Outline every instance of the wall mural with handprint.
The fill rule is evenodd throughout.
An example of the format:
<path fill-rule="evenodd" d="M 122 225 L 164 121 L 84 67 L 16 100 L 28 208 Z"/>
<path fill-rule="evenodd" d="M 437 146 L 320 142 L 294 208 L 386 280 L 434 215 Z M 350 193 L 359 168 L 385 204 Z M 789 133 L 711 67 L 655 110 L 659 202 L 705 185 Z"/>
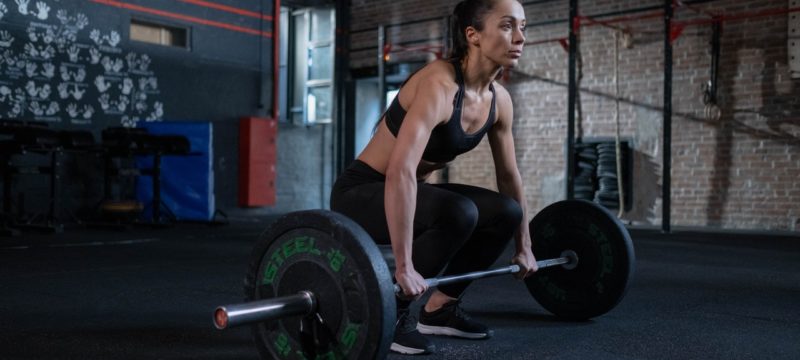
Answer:
<path fill-rule="evenodd" d="M 55 9 L 60 1 L 0 0 L 0 24 L 9 23 L 13 16 L 14 24 L 26 26 L 25 31 L 11 31 L 10 26 L 0 26 L 0 117 L 27 119 L 56 123 L 80 125 L 92 125 L 102 120 L 98 125 L 135 127 L 140 121 L 162 121 L 164 113 L 164 105 L 160 98 L 157 76 L 151 67 L 150 55 L 124 51 L 120 46 L 121 36 L 118 31 L 92 28 L 90 18 L 82 12 L 66 9 Z"/>

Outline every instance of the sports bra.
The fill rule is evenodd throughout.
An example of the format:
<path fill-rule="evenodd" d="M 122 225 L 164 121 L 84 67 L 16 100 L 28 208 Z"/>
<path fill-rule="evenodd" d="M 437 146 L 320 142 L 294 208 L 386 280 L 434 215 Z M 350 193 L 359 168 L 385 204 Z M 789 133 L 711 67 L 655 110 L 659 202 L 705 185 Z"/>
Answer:
<path fill-rule="evenodd" d="M 460 64 L 456 62 L 451 62 L 455 69 L 456 79 L 459 88 L 453 101 L 453 112 L 449 120 L 445 123 L 437 125 L 433 130 L 422 156 L 422 160 L 438 163 L 450 162 L 457 156 L 467 152 L 477 146 L 494 123 L 495 115 L 495 88 L 490 84 L 492 99 L 491 106 L 488 118 L 484 126 L 475 133 L 468 134 L 462 129 L 461 120 L 464 91 L 464 80 Z M 407 111 L 400 104 L 398 94 L 385 113 L 386 125 L 396 138 Z"/>

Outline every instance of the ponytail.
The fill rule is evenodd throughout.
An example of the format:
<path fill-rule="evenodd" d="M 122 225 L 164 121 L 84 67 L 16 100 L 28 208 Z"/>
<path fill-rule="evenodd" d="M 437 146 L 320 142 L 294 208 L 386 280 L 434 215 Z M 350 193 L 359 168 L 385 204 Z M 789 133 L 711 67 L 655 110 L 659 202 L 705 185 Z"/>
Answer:
<path fill-rule="evenodd" d="M 462 60 L 468 55 L 469 45 L 466 36 L 466 28 L 472 27 L 479 31 L 483 30 L 483 22 L 487 13 L 491 11 L 494 6 L 494 0 L 462 0 L 454 8 L 450 25 L 450 35 L 451 47 L 448 56 L 449 60 Z"/>

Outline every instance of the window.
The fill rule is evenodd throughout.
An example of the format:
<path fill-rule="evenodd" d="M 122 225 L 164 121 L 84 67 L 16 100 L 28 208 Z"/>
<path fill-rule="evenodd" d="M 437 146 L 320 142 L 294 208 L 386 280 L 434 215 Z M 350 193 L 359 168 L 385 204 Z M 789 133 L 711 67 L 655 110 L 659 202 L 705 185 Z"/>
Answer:
<path fill-rule="evenodd" d="M 314 124 L 331 123 L 333 116 L 333 79 L 335 19 L 335 13 L 332 8 L 316 7 L 291 10 L 286 9 L 281 11 L 282 24 L 286 24 L 281 30 L 281 57 L 280 70 L 282 77 L 280 86 L 288 96 L 281 99 L 282 107 L 288 109 L 285 115 L 281 114 L 282 120 L 298 124 Z M 283 76 L 289 79 L 284 83 Z"/>
<path fill-rule="evenodd" d="M 183 48 L 187 48 L 187 29 L 183 28 L 174 27 L 133 19 L 130 24 L 130 38 L 133 40 L 149 43 Z"/>

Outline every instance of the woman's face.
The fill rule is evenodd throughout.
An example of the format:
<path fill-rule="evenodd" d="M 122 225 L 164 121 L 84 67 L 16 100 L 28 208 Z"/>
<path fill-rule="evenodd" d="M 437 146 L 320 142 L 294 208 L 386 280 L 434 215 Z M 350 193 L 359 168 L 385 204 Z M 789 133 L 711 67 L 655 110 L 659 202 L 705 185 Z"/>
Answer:
<path fill-rule="evenodd" d="M 482 57 L 487 58 L 504 67 L 512 67 L 516 66 L 521 56 L 525 40 L 525 14 L 522 5 L 516 0 L 498 0 L 491 12 L 486 15 L 482 32 L 473 33 Z"/>

